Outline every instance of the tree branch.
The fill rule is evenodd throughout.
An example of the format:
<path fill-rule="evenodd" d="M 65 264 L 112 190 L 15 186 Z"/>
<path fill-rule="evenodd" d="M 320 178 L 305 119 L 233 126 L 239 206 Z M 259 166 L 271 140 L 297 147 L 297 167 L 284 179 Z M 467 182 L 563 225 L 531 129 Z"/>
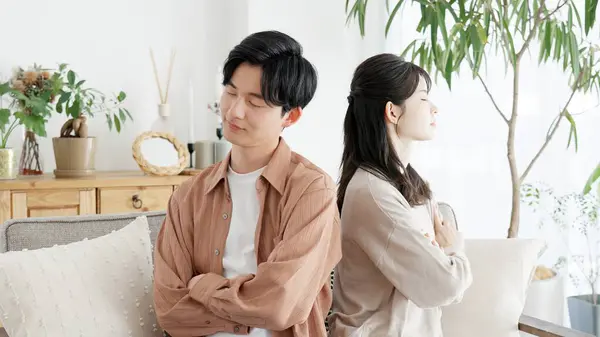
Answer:
<path fill-rule="evenodd" d="M 546 138 L 544 142 L 540 148 L 532 159 L 519 179 L 522 184 L 525 178 L 531 170 L 536 161 L 537 161 L 557 131 L 559 127 L 561 122 L 567 111 L 567 109 L 574 96 L 574 95 L 579 88 L 579 79 L 576 84 L 573 88 L 571 93 L 566 103 L 559 113 L 558 118 L 552 129 Z M 578 78 L 581 79 L 582 76 L 582 72 Z"/>
<path fill-rule="evenodd" d="M 478 73 L 477 76 L 484 88 L 487 94 L 491 100 L 496 110 L 507 125 L 509 124 L 509 121 L 505 115 L 501 110 L 497 104 L 492 94 L 483 79 Z"/>
<path fill-rule="evenodd" d="M 562 3 L 559 3 L 555 9 L 546 16 L 544 17 L 542 21 L 546 21 L 548 19 L 557 12 L 568 3 L 568 0 L 566 0 Z"/>

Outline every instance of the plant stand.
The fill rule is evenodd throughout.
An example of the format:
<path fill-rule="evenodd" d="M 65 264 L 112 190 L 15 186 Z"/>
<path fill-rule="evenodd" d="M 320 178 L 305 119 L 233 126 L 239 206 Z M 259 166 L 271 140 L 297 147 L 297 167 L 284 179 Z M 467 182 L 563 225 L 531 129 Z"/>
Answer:
<path fill-rule="evenodd" d="M 43 169 L 37 137 L 33 131 L 27 130 L 25 133 L 25 137 L 22 149 L 19 165 L 19 175 L 43 175 Z"/>

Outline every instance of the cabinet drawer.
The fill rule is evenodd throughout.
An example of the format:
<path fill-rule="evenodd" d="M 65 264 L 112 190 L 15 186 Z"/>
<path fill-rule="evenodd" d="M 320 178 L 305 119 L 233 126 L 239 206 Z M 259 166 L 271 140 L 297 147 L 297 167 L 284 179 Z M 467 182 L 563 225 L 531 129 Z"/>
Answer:
<path fill-rule="evenodd" d="M 167 186 L 137 187 L 99 188 L 99 201 L 98 214 L 120 213 L 139 212 L 166 210 L 169 199 L 173 191 L 173 186 Z"/>
<path fill-rule="evenodd" d="M 18 191 L 12 192 L 11 198 L 12 210 L 12 218 L 44 217 L 57 216 L 71 216 L 96 213 L 96 203 L 95 196 L 96 194 L 94 189 L 81 190 L 71 189 L 63 190 L 49 190 L 27 191 Z"/>

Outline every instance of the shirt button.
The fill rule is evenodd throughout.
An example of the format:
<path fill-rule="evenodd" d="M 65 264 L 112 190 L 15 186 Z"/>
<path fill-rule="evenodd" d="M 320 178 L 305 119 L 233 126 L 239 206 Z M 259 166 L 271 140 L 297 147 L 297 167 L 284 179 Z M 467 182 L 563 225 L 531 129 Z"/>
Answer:
<path fill-rule="evenodd" d="M 215 249 L 214 253 L 217 257 L 220 253 L 221 252 L 217 249 Z"/>
<path fill-rule="evenodd" d="M 222 217 L 225 221 L 226 219 L 227 221 L 228 215 L 227 213 L 223 213 L 222 216 Z"/>
<path fill-rule="evenodd" d="M 237 333 L 239 332 L 240 328 L 237 324 L 234 328 L 234 332 Z"/>

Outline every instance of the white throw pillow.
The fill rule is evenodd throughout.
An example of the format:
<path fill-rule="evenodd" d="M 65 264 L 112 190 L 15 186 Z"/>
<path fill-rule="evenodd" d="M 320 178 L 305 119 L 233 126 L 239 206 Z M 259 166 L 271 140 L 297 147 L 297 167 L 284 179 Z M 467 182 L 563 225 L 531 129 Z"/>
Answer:
<path fill-rule="evenodd" d="M 525 304 L 527 290 L 533 275 L 538 256 L 543 247 L 543 243 L 537 240 L 527 239 L 470 239 L 465 241 L 466 253 L 471 265 L 473 276 L 473 282 L 471 286 L 466 292 L 461 302 L 442 308 L 442 326 L 444 337 L 519 337 L 518 322 Z"/>
<path fill-rule="evenodd" d="M 127 336 L 140 337 L 161 336 L 162 332 L 158 326 L 153 308 L 152 285 L 153 277 L 152 252 L 147 218 L 139 217 L 123 228 L 101 237 L 60 246 L 27 251 L 8 252 L 0 255 L 0 318 L 10 337 L 55 336 L 84 336 L 88 337 Z"/>

